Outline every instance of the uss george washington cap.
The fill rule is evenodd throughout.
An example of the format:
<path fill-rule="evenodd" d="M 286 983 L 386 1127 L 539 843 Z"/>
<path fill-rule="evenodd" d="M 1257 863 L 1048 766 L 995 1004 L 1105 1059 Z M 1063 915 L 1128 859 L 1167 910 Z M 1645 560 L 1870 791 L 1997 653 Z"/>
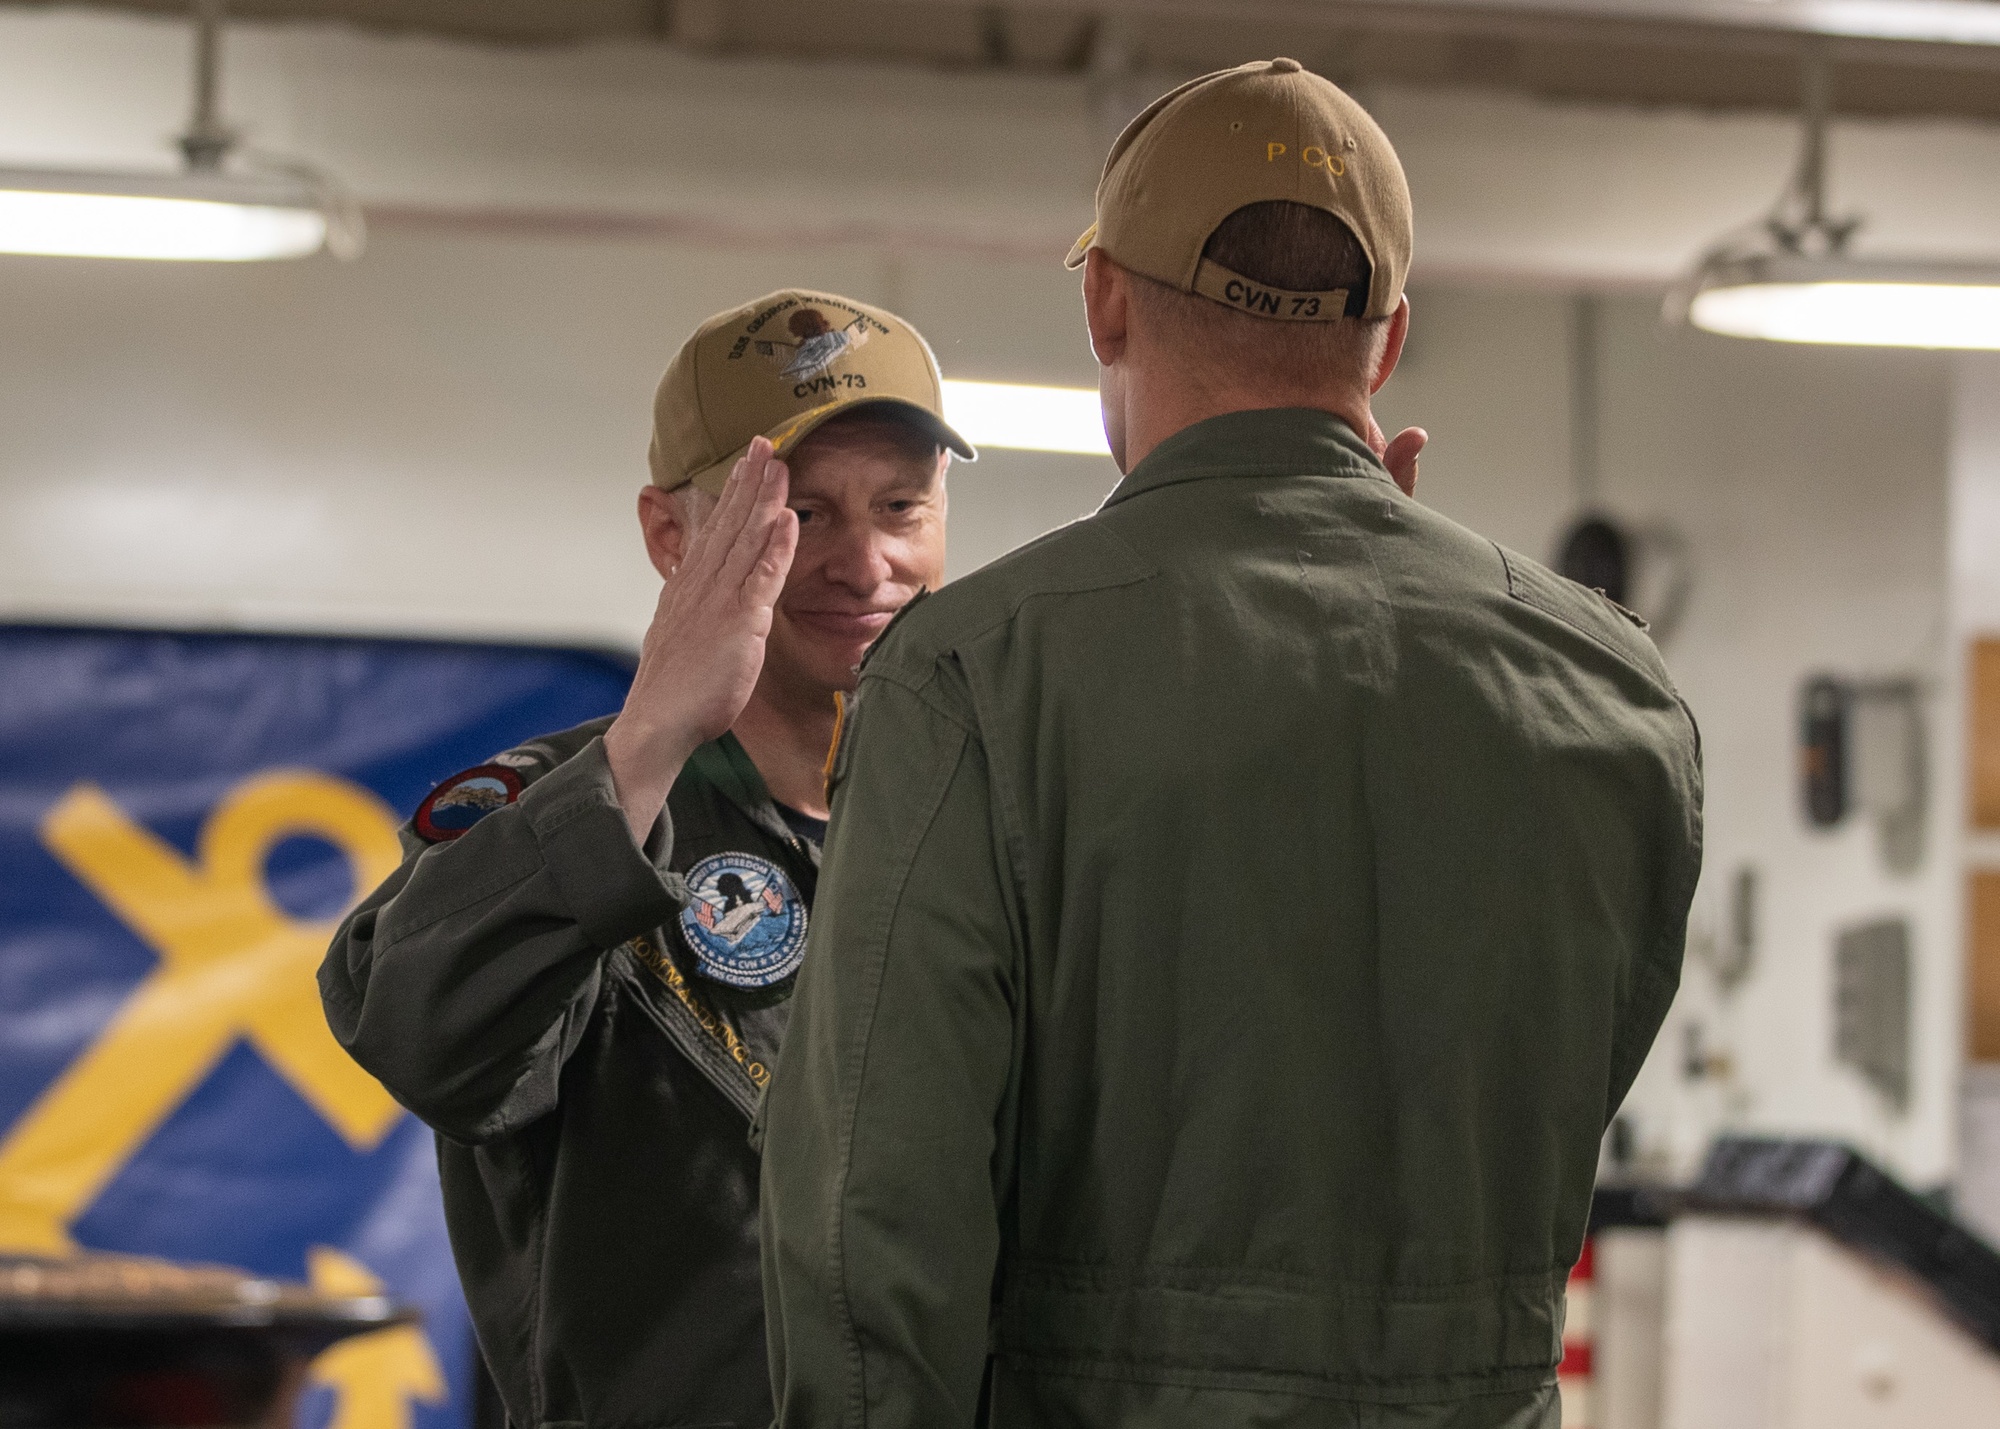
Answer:
<path fill-rule="evenodd" d="M 1334 84 L 1290 59 L 1278 57 L 1203 76 L 1163 95 L 1125 128 L 1108 156 L 1096 193 L 1096 221 L 1075 243 L 1064 266 L 1078 267 L 1091 247 L 1101 248 L 1124 269 L 1263 318 L 1325 322 L 1345 315 L 1380 319 L 1394 312 L 1401 297 L 1412 250 L 1412 209 L 1405 175 L 1388 137 L 1359 104 Z M 1222 221 L 1243 206 L 1276 199 L 1305 204 L 1335 215 L 1354 233 L 1372 265 L 1368 291 L 1297 292 L 1259 283 L 1204 258 L 1201 250 Z"/>
<path fill-rule="evenodd" d="M 887 311 L 830 294 L 794 289 L 776 292 L 707 319 L 683 345 L 666 370 L 656 391 L 650 461 L 653 484 L 669 491 L 689 483 L 712 493 L 721 491 L 732 468 L 756 436 L 768 437 L 781 458 L 829 418 L 875 404 L 901 411 L 962 459 L 976 460 L 976 450 L 944 419 L 940 370 L 929 347 L 912 326 Z"/>

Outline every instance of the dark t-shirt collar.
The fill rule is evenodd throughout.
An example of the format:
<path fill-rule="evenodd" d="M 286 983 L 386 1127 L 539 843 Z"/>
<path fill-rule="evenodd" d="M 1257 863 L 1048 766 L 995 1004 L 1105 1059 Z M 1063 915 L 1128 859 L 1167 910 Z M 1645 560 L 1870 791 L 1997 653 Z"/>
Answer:
<path fill-rule="evenodd" d="M 790 829 L 799 837 L 816 846 L 823 845 L 828 824 L 827 820 L 806 814 L 779 802 L 773 801 L 779 815 Z"/>

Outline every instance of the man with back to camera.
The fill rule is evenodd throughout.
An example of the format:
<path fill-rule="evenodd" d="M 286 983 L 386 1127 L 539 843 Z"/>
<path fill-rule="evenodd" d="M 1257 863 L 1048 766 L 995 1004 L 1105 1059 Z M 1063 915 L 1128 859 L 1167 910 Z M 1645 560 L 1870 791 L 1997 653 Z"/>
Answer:
<path fill-rule="evenodd" d="M 1369 406 L 1403 347 L 1412 216 L 1399 161 L 1374 121 L 1335 86 L 1280 58 L 1205 77 L 1164 96 L 1127 128 L 1105 163 L 1094 226 L 1076 246 L 1110 445 L 1125 477 L 1101 510 L 909 608 L 868 655 L 834 762 L 834 827 L 787 1048 L 766 1098 L 763 1255 L 775 1394 L 784 1426 L 1396 1426 L 1412 1429 L 1556 1429 L 1564 1281 L 1584 1235 L 1599 1142 L 1674 994 L 1699 854 L 1699 737 L 1636 617 L 1424 508 L 1384 465 Z"/>
<path fill-rule="evenodd" d="M 837 704 L 866 648 L 906 600 L 943 579 L 946 452 L 974 453 L 943 419 L 939 371 L 921 336 L 894 315 L 832 295 L 789 290 L 709 319 L 682 347 L 658 387 L 649 484 L 637 502 L 648 555 L 665 583 L 621 714 L 526 743 L 437 786 L 404 831 L 406 862 L 344 922 L 319 974 L 325 1009 L 337 1040 L 436 1132 L 451 1242 L 484 1354 L 513 1425 L 765 1425 L 772 1416 L 757 1261 L 757 1160 L 747 1141 L 753 1107 L 774 1060 L 805 939 L 825 813 L 823 772 Z"/>

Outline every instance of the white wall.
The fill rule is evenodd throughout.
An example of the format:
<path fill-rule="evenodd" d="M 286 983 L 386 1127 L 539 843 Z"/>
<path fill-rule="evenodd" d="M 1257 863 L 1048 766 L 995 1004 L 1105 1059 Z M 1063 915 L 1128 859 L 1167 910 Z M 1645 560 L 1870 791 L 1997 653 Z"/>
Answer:
<path fill-rule="evenodd" d="M 1720 930 L 1729 875 L 1746 861 L 1759 871 L 1757 967 L 1725 1007 L 1704 967 L 1690 966 L 1677 1018 L 1700 1017 L 1738 1067 L 1736 1078 L 1671 1086 L 1680 1033 L 1670 1025 L 1637 1106 L 1667 1120 L 1675 1160 L 1688 1158 L 1714 1122 L 1847 1136 L 1923 1183 L 1949 1174 L 1958 1058 L 1959 961 L 1951 848 L 1958 801 L 1955 765 L 1936 759 L 1924 867 L 1906 878 L 1886 872 L 1873 829 L 1854 816 L 1832 833 L 1809 830 L 1799 810 L 1798 689 L 1806 675 L 1917 676 L 1928 690 L 1927 723 L 1935 740 L 1953 717 L 1941 694 L 1948 651 L 1941 573 L 1947 534 L 1942 472 L 1949 421 L 1947 361 L 1934 355 L 1781 347 L 1661 330 L 1643 308 L 1626 307 L 1614 325 L 1606 450 L 1611 492 L 1636 512 L 1661 514 L 1691 538 L 1698 572 L 1696 595 L 1671 660 L 1678 681 L 1703 721 L 1708 772 L 1707 867 L 1697 918 Z M 1907 914 L 1914 933 L 1913 1097 L 1907 1114 L 1891 1115 L 1873 1089 L 1832 1060 L 1832 939 L 1842 925 Z"/>
<path fill-rule="evenodd" d="M 1968 665 L 1973 642 L 2000 637 L 2000 354 L 1963 354 L 1955 364 L 1954 408 L 1949 481 L 1951 512 L 1950 576 L 1952 640 L 1947 694 L 1956 726 L 1950 754 L 1957 769 L 1970 772 L 1963 722 L 1969 712 Z M 1958 1208 L 1996 1243 L 2000 1243 L 2000 1066 L 1968 1066 L 1962 1093 Z M 1962 795 L 1951 816 L 1960 829 L 1960 879 L 2000 868 L 2000 833 L 1971 829 L 1967 801 Z M 1960 940 L 1970 953 L 1962 916 Z"/>
<path fill-rule="evenodd" d="M 1927 1184 L 1950 1173 L 1959 1044 L 1953 765 L 1938 759 L 1927 863 L 1909 878 L 1886 872 L 1869 829 L 1854 819 L 1830 834 L 1810 831 L 1798 810 L 1797 688 L 1808 674 L 1921 675 L 1935 685 L 1945 676 L 1945 452 L 1949 431 L 1949 362 L 1934 355 L 1753 344 L 1660 325 L 1655 301 L 1629 297 L 1605 307 L 1601 456 L 1604 504 L 1625 519 L 1675 527 L 1692 543 L 1695 593 L 1666 657 L 1703 728 L 1707 777 L 1707 856 L 1696 921 L 1720 922 L 1728 876 L 1747 861 L 1761 876 L 1757 967 L 1726 1005 L 1705 965 L 1690 958 L 1682 997 L 1629 1105 L 1649 1150 L 1684 1171 L 1720 1125 L 1845 1135 Z M 1418 494 L 1491 537 L 1546 559 L 1572 503 L 1568 454 L 1567 303 L 1554 297 L 1449 291 L 1417 294 L 1409 365 L 1383 394 L 1384 426 L 1420 421 L 1434 434 Z M 1898 913 L 1915 921 L 1915 1090 L 1909 1112 L 1897 1115 L 1832 1056 L 1832 935 L 1841 925 Z M 1683 1024 L 1692 1019 L 1736 1063 L 1736 1076 L 1687 1081 L 1679 1068 Z M 1941 696 L 1929 706 L 1934 732 L 1951 714 Z"/>
<path fill-rule="evenodd" d="M 1951 575 L 1956 618 L 1963 635 L 2000 635 L 2000 355 L 1982 353 L 1961 355 L 1954 363 L 1955 395 L 1951 450 L 1953 521 Z M 2000 861 L 2000 846 L 1981 849 L 1989 861 Z"/>
<path fill-rule="evenodd" d="M 755 253 L 617 240 L 486 238 L 386 232 L 362 263 L 176 266 L 0 256 L 0 607 L 13 614 L 637 642 L 652 601 L 632 508 L 644 468 L 652 385 L 683 336 L 713 310 L 787 283 L 827 287 L 870 300 L 893 295 L 957 371 L 1010 370 L 1005 346 L 990 367 L 954 359 L 1000 326 L 1046 310 L 1051 347 L 1082 347 L 1069 279 L 1059 268 L 998 265 L 969 281 L 952 260 L 897 259 L 877 252 Z M 1117 477 L 1107 460 L 996 452 L 953 476 L 953 571 L 965 570 L 1094 505 Z"/>
<path fill-rule="evenodd" d="M 1925 1285 L 1899 1268 L 1857 1252 L 1803 1223 L 1783 1219 L 1696 1214 L 1678 1219 L 1666 1234 L 1668 1266 L 1661 1423 L 1668 1429 L 1972 1429 L 2000 1421 L 2000 1357 L 1944 1313 Z"/>
<path fill-rule="evenodd" d="M 652 599 L 632 525 L 652 382 L 687 330 L 709 312 L 784 283 L 825 286 L 895 306 L 929 335 L 951 374 L 1088 383 L 1074 280 L 1054 263 L 1086 213 L 1102 125 L 1081 82 L 709 62 L 630 46 L 511 52 L 293 28 L 245 33 L 230 102 L 263 136 L 336 163 L 374 203 L 396 205 L 361 262 L 202 267 L 0 257 L 0 616 L 476 634 L 506 638 L 636 641 Z M 1675 525 L 1691 540 L 1699 584 L 1669 658 L 1708 740 L 1710 888 L 1746 860 L 1764 876 L 1758 970 L 1726 1008 L 1699 966 L 1631 1105 L 1651 1149 L 1684 1169 L 1719 1124 L 1843 1134 L 1927 1183 L 1951 1170 L 1957 1019 L 1955 765 L 1939 760 L 1931 860 L 1912 878 L 1884 873 L 1866 828 L 1809 833 L 1794 789 L 1797 684 L 1808 672 L 1944 674 L 1948 364 L 1925 355 L 1769 347 L 1660 328 L 1651 296 L 1611 303 L 1604 335 L 1603 492 L 1620 514 Z M 1556 282 L 1663 277 L 1699 239 L 1763 203 L 1787 161 L 1788 135 L 1765 121 L 1541 106 L 1469 96 L 1382 95 L 1376 105 L 1410 161 L 1427 263 L 1407 365 L 1382 398 L 1384 425 L 1419 420 L 1434 433 L 1420 495 L 1504 543 L 1544 556 L 1570 509 L 1566 300 L 1555 291 L 1466 285 L 1474 271 Z M 148 21 L 0 10 L 0 154 L 20 159 L 136 162 L 179 118 L 179 33 Z M 1904 911 L 1916 922 L 1919 1068 L 1911 1111 L 1896 1117 L 1831 1057 L 1830 934 L 1847 919 Z M 1991 131 L 1879 125 L 1852 130 L 1853 187 L 1884 195 L 1933 177 L 1919 206 L 1933 243 L 1999 232 L 2000 141 Z M 996 452 L 952 477 L 954 573 L 1095 505 L 1116 477 L 1104 460 Z M 1734 1079 L 1683 1080 L 1677 1025 L 1694 1018 L 1735 1057 Z"/>
<path fill-rule="evenodd" d="M 540 50 L 368 35 L 327 26 L 247 24 L 230 29 L 223 105 L 253 146 L 289 151 L 332 167 L 372 206 L 456 222 L 539 221 L 724 236 L 736 247 L 841 238 L 1050 260 L 1083 228 L 1103 151 L 1121 121 L 1182 75 L 1134 75 L 1108 87 L 1082 76 L 720 59 L 628 42 Z M 1534 102 L 1525 98 L 1376 86 L 1361 91 L 1397 143 L 1419 208 L 1418 276 L 1655 283 L 1669 279 L 1722 231 L 1763 215 L 1792 166 L 1796 127 L 1782 118 Z M 0 9 L 0 163 L 164 164 L 167 139 L 186 119 L 187 26 L 177 21 L 39 7 Z M 1871 215 L 1861 241 L 1881 249 L 2000 254 L 2000 185 L 1967 179 L 2000 172 L 2000 129 L 1963 123 L 1856 121 L 1835 126 L 1831 173 L 1835 203 Z"/>

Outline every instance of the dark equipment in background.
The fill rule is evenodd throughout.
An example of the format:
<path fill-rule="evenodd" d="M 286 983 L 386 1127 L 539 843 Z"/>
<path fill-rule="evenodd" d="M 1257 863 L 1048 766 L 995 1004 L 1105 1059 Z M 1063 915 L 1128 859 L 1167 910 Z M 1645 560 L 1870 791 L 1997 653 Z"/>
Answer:
<path fill-rule="evenodd" d="M 1612 516 L 1603 499 L 1601 414 L 1600 300 L 1586 293 L 1573 300 L 1570 345 L 1570 463 L 1577 513 L 1556 541 L 1553 565 L 1562 575 L 1634 611 L 1648 624 L 1653 641 L 1662 648 L 1672 640 L 1691 594 L 1693 573 L 1686 542 L 1676 531 L 1657 523 L 1635 527 Z"/>
<path fill-rule="evenodd" d="M 1808 821 L 1817 827 L 1830 828 L 1840 823 L 1847 811 L 1847 732 L 1848 688 L 1845 683 L 1827 675 L 1809 679 L 1804 688 L 1801 703 L 1801 765 L 1802 793 Z"/>
<path fill-rule="evenodd" d="M 1899 917 L 1876 920 L 1838 932 L 1834 952 L 1835 1059 L 1855 1069 L 1898 1113 L 1907 1110 L 1910 1098 L 1912 941 L 1908 920 Z"/>
<path fill-rule="evenodd" d="M 1589 588 L 1600 590 L 1612 600 L 1622 604 L 1628 604 L 1629 588 L 1630 544 L 1624 532 L 1607 517 L 1587 514 L 1572 525 L 1563 539 L 1557 558 L 1557 569 L 1564 576 Z"/>
<path fill-rule="evenodd" d="M 1950 1318 L 1985 1345 L 2000 1351 L 2000 1252 L 1849 1147 L 1830 1141 L 1724 1137 L 1715 1142 L 1696 1181 L 1679 1199 L 1678 1209 L 1745 1215 L 1794 1217 L 1813 1225 L 1851 1249 L 1893 1265 L 1922 1284 Z"/>
<path fill-rule="evenodd" d="M 289 1423 L 311 1359 L 337 1341 L 413 1322 L 417 1312 L 379 1296 L 336 1296 L 219 1267 L 185 1266 L 141 1257 L 87 1254 L 71 1258 L 0 1256 L 0 1422 L 17 1429 L 228 1429 Z"/>
<path fill-rule="evenodd" d="M 1914 676 L 1863 680 L 1823 674 L 1806 679 L 1800 694 L 1800 793 L 1805 817 L 1813 827 L 1831 830 L 1856 811 L 1876 823 L 1880 852 L 1888 870 L 1902 875 L 1915 870 L 1922 861 L 1927 803 L 1927 754 L 1923 712 L 1924 683 Z"/>

